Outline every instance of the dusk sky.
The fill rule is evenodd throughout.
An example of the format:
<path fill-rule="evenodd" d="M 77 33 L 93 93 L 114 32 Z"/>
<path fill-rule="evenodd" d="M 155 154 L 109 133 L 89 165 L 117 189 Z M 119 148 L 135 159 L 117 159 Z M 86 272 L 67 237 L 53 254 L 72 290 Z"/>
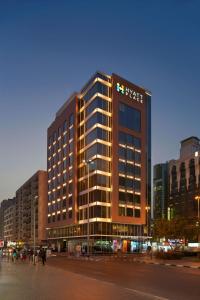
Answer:
<path fill-rule="evenodd" d="M 179 141 L 192 135 L 200 137 L 199 113 L 200 109 L 199 87 L 200 83 L 200 0 L 169 0 L 165 1 L 147 0 L 125 0 L 77 1 L 23 0 L 0 1 L 0 201 L 6 198 L 14 196 L 16 190 L 34 173 L 39 169 L 46 169 L 46 134 L 47 128 L 53 120 L 56 112 L 72 92 L 79 91 L 95 71 L 99 70 L 109 74 L 116 73 L 128 80 L 142 86 L 152 91 L 152 163 L 162 162 L 179 156 Z"/>

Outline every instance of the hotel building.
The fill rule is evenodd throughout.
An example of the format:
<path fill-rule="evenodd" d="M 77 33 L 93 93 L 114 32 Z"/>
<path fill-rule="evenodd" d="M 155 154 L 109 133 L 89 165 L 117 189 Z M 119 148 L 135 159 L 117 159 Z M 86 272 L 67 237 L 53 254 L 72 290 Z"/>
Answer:
<path fill-rule="evenodd" d="M 47 236 L 50 245 L 59 248 L 65 248 L 73 252 L 77 245 L 84 246 L 89 244 L 92 251 L 115 251 L 120 248 L 124 251 L 136 251 L 148 234 L 148 227 L 150 211 L 151 179 L 151 96 L 150 92 L 114 74 L 110 76 L 98 71 L 88 82 L 79 93 L 73 94 L 56 113 L 55 119 L 48 129 L 47 147 L 48 191 L 48 213 Z"/>

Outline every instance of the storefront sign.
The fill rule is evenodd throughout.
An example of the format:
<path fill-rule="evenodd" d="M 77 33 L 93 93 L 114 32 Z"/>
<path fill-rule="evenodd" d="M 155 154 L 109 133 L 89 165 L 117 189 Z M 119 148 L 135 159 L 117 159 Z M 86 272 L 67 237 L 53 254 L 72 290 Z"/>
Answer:
<path fill-rule="evenodd" d="M 131 99 L 136 101 L 140 103 L 143 103 L 143 95 L 119 83 L 117 83 L 116 88 L 116 90 L 121 94 L 127 96 Z"/>

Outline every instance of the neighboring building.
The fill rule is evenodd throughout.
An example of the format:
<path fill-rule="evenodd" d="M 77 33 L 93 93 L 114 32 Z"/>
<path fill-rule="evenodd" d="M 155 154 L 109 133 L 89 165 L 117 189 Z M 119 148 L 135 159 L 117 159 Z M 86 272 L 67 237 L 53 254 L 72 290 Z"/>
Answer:
<path fill-rule="evenodd" d="M 15 209 L 16 205 L 15 203 L 15 199 L 13 199 L 12 204 L 5 209 L 4 214 L 4 241 L 7 242 L 11 241 L 10 242 L 14 240 L 15 224 Z"/>
<path fill-rule="evenodd" d="M 200 145 L 199 138 L 195 137 L 190 137 L 182 141 L 181 140 L 180 158 L 176 160 L 171 160 L 169 163 L 169 182 L 170 194 L 168 206 L 168 217 L 171 218 L 175 216 L 180 216 L 188 218 L 193 218 L 197 217 L 198 212 L 197 201 L 195 200 L 195 196 L 200 194 Z"/>
<path fill-rule="evenodd" d="M 3 200 L 0 204 L 0 239 L 4 240 L 4 215 L 5 211 L 8 207 L 12 205 L 15 200 L 14 198 L 10 198 L 12 199 L 7 199 Z"/>
<path fill-rule="evenodd" d="M 158 219 L 167 218 L 167 214 L 168 196 L 168 163 L 159 163 L 154 166 L 153 173 L 153 217 L 154 219 Z"/>
<path fill-rule="evenodd" d="M 25 244 L 32 245 L 34 238 L 34 211 L 35 213 L 35 218 L 36 240 L 36 244 L 40 244 L 46 240 L 46 225 L 47 203 L 47 172 L 39 170 L 19 188 L 16 192 L 16 198 L 15 221 L 15 231 L 14 236 L 17 243 L 22 245 Z"/>
<path fill-rule="evenodd" d="M 72 251 L 77 244 L 84 246 L 89 235 L 90 245 L 94 249 L 109 250 L 121 247 L 123 251 L 132 251 L 137 248 L 141 240 L 147 236 L 147 227 L 150 213 L 151 177 L 151 94 L 146 90 L 133 84 L 114 74 L 110 76 L 103 73 L 97 72 L 89 81 L 80 92 L 72 95 L 59 110 L 54 121 L 48 129 L 48 229 L 48 242 L 59 248 L 62 247 Z"/>

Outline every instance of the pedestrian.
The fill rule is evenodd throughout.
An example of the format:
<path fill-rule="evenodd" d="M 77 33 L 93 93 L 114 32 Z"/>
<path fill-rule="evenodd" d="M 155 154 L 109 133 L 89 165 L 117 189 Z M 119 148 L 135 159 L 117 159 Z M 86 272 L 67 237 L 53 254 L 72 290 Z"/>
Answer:
<path fill-rule="evenodd" d="M 15 263 L 17 258 L 17 253 L 15 249 L 13 251 L 13 256 L 12 254 L 13 260 L 14 264 Z"/>
<path fill-rule="evenodd" d="M 42 260 L 42 264 L 45 265 L 46 259 L 46 253 L 45 249 L 41 248 L 40 252 L 40 256 Z"/>
<path fill-rule="evenodd" d="M 29 262 L 33 261 L 33 251 L 32 248 L 29 252 Z"/>

